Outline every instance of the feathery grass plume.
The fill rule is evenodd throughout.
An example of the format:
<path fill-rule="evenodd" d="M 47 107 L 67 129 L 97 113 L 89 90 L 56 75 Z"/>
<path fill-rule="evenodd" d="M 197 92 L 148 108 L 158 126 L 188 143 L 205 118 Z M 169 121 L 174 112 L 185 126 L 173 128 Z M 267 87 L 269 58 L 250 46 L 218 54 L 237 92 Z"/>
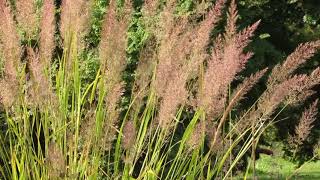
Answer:
<path fill-rule="evenodd" d="M 84 140 L 85 144 L 90 143 L 94 136 L 95 131 L 95 127 L 96 109 L 95 111 L 96 107 L 94 105 L 92 108 L 91 106 L 87 113 L 86 111 L 86 113 L 83 122 L 81 124 L 80 131 L 80 135 L 83 140 Z"/>
<path fill-rule="evenodd" d="M 16 83 L 6 78 L 4 79 L 0 79 L 0 104 L 2 104 L 5 109 L 9 109 L 15 102 L 16 101 L 16 97 L 18 89 L 17 85 L 15 85 Z"/>
<path fill-rule="evenodd" d="M 112 0 L 107 8 L 107 12 L 105 16 L 102 29 L 101 40 L 99 47 L 99 51 L 101 66 L 102 75 L 104 76 L 103 82 L 106 93 L 105 101 L 106 103 L 107 111 L 105 123 L 105 138 L 107 142 L 107 150 L 113 140 L 119 113 L 118 103 L 120 99 L 123 92 L 124 85 L 121 74 L 124 70 L 126 66 L 126 58 L 127 36 L 127 32 L 129 24 L 132 8 L 131 1 L 125 1 L 124 6 L 124 10 L 122 15 L 118 15 L 116 11 L 117 5 L 115 0 Z"/>
<path fill-rule="evenodd" d="M 146 42 L 145 46 L 142 49 L 140 53 L 140 57 L 138 63 L 137 68 L 135 72 L 135 81 L 133 87 L 134 100 L 132 108 L 134 113 L 138 113 L 143 105 L 143 98 L 147 96 L 147 94 L 149 91 L 152 78 L 157 62 L 156 59 L 156 43 L 154 37 L 152 37 Z"/>
<path fill-rule="evenodd" d="M 260 79 L 264 76 L 267 71 L 268 68 L 266 68 L 262 70 L 257 72 L 249 77 L 244 79 L 244 81 L 239 85 L 238 86 L 234 91 L 234 92 L 231 96 L 231 102 L 228 104 L 235 104 L 239 101 L 251 90 L 253 86 L 257 84 Z"/>
<path fill-rule="evenodd" d="M 205 129 L 206 127 L 204 123 L 206 122 L 198 122 L 195 127 L 190 137 L 187 141 L 187 145 L 190 149 L 191 150 L 195 149 L 200 146 L 204 137 L 206 129 Z"/>
<path fill-rule="evenodd" d="M 171 73 L 175 71 L 187 61 L 187 60 L 198 65 L 204 61 L 207 56 L 206 47 L 208 45 L 210 37 L 210 33 L 220 19 L 225 2 L 225 0 L 218 0 L 202 21 L 196 26 L 192 25 L 189 21 L 189 16 L 183 16 L 175 17 L 174 13 L 176 2 L 172 1 L 166 5 L 163 11 L 160 15 L 160 26 L 154 32 L 160 44 L 158 56 L 159 63 L 157 67 L 157 72 L 155 86 L 158 94 L 162 96 L 165 92 L 167 84 L 170 79 Z M 194 67 L 191 71 L 195 71 Z"/>
<path fill-rule="evenodd" d="M 214 118 L 220 114 L 223 110 L 226 103 L 227 92 L 228 86 L 234 79 L 237 74 L 242 70 L 243 70 L 245 65 L 248 60 L 252 56 L 251 52 L 247 53 L 243 53 L 243 49 L 247 46 L 250 40 L 260 21 L 259 21 L 248 27 L 238 33 L 234 34 L 234 30 L 230 29 L 231 30 L 226 29 L 226 33 L 224 37 L 220 36 L 216 38 L 212 52 L 211 57 L 208 61 L 207 69 L 204 75 L 203 84 L 203 91 L 198 98 L 198 102 L 199 106 L 204 108 L 210 119 Z M 232 28 L 236 27 L 237 12 L 236 9 L 235 1 L 232 1 L 228 17 L 228 27 Z"/>
<path fill-rule="evenodd" d="M 116 1 L 112 0 L 107 8 L 107 12 L 104 19 L 101 36 L 101 41 L 99 46 L 99 50 L 100 60 L 102 68 L 102 74 L 107 78 L 106 82 L 107 91 L 112 90 L 112 87 L 122 82 L 121 74 L 124 70 L 126 65 L 126 57 L 127 37 L 127 32 L 129 24 L 131 12 L 132 12 L 132 7 L 130 1 L 126 1 L 124 9 L 126 10 L 122 16 L 118 15 L 116 11 L 117 8 Z"/>
<path fill-rule="evenodd" d="M 194 71 L 194 67 L 198 67 L 204 60 L 207 57 L 205 49 L 208 44 L 211 31 L 220 18 L 222 9 L 225 1 L 219 0 L 209 12 L 207 17 L 203 21 L 199 23 L 199 27 L 193 26 L 190 24 L 188 16 L 183 16 L 175 17 L 174 12 L 176 3 L 174 0 L 167 3 L 160 15 L 160 28 L 153 33 L 158 33 L 156 36 L 159 41 L 158 64 L 156 73 L 155 88 L 157 95 L 162 99 L 161 101 L 158 120 L 161 127 L 166 128 L 170 127 L 175 115 L 176 110 L 178 106 L 184 103 L 188 96 L 188 92 L 185 86 L 189 76 Z"/>
<path fill-rule="evenodd" d="M 315 93 L 317 92 L 312 89 L 317 85 L 320 84 L 320 67 L 318 67 L 309 75 L 305 83 L 300 85 L 299 89 L 292 93 L 286 98 L 285 103 L 295 105 L 301 104 L 309 97 Z"/>
<path fill-rule="evenodd" d="M 320 67 L 318 67 L 314 70 L 313 71 L 309 77 L 309 84 L 306 84 L 310 87 L 311 87 L 315 85 L 320 83 Z"/>
<path fill-rule="evenodd" d="M 189 76 L 193 69 L 199 65 L 197 61 L 185 61 L 189 59 L 187 59 L 188 53 L 178 47 L 183 47 L 183 43 L 186 46 L 192 46 L 192 43 L 188 43 L 182 40 L 186 40 L 187 38 L 182 37 L 181 44 L 177 43 L 176 46 L 177 49 L 173 48 L 171 55 L 171 59 L 170 66 L 167 64 L 162 62 L 166 60 L 159 57 L 159 61 L 158 68 L 163 68 L 157 71 L 156 84 L 156 89 L 161 100 L 158 119 L 160 127 L 166 129 L 172 127 L 172 120 L 174 119 L 176 111 L 179 106 L 184 104 L 187 99 L 188 95 L 188 91 L 186 88 L 186 84 Z M 160 79 L 165 77 L 168 79 Z M 173 59 L 174 56 L 177 59 Z M 167 67 L 169 69 L 164 69 Z"/>
<path fill-rule="evenodd" d="M 45 105 L 49 105 L 51 103 L 56 99 L 54 93 L 50 90 L 52 90 L 49 80 L 45 74 L 45 69 L 44 65 L 40 60 L 39 53 L 34 51 L 32 48 L 28 47 L 27 50 L 29 66 L 32 74 L 32 83 L 31 88 L 29 94 L 32 100 L 30 101 L 35 105 L 41 107 Z M 53 105 L 56 104 L 55 102 Z"/>
<path fill-rule="evenodd" d="M 221 135 L 221 130 L 218 131 L 217 126 L 218 126 L 215 122 L 209 121 L 211 122 L 207 122 L 206 129 L 206 133 L 208 140 L 208 145 L 211 150 L 211 151 L 216 153 L 220 151 L 226 147 L 223 147 L 223 139 L 224 141 L 222 134 Z"/>
<path fill-rule="evenodd" d="M 67 38 L 65 37 L 69 29 L 70 31 L 72 20 L 73 18 L 74 20 L 75 14 L 77 12 L 72 12 L 75 11 L 70 8 L 72 8 L 70 3 L 72 2 L 69 0 L 63 0 L 61 4 L 61 8 L 60 23 L 60 33 L 63 39 Z M 74 29 L 71 30 L 74 31 Z M 81 3 L 76 3 L 79 4 Z M 74 26 L 73 28 L 75 28 Z"/>
<path fill-rule="evenodd" d="M 7 0 L 0 0 L 0 45 L 4 63 L 4 77 L 0 81 L 0 102 L 5 106 L 3 107 L 8 108 L 12 106 L 18 93 L 19 84 L 18 79 L 18 73 L 20 66 L 20 60 L 21 50 L 20 41 L 12 15 Z"/>
<path fill-rule="evenodd" d="M 309 136 L 314 125 L 313 124 L 316 119 L 316 118 L 318 111 L 317 107 L 318 101 L 319 100 L 316 100 L 303 112 L 302 116 L 299 121 L 299 124 L 296 126 L 295 131 L 295 135 L 291 138 L 293 139 L 295 144 L 300 145 L 301 145 L 306 141 Z"/>
<path fill-rule="evenodd" d="M 115 0 L 112 0 L 107 8 L 107 12 L 104 19 L 101 36 L 101 41 L 99 47 L 99 51 L 100 59 L 102 67 L 102 72 L 110 79 L 107 81 L 112 81 L 119 82 L 121 79 L 121 72 L 124 70 L 126 62 L 126 51 L 125 51 L 127 44 L 127 32 L 129 24 L 132 7 L 129 0 L 125 5 L 125 14 L 119 18 L 116 11 L 117 6 Z"/>
<path fill-rule="evenodd" d="M 221 121 L 224 120 L 233 107 L 249 92 L 252 88 L 263 76 L 267 71 L 267 68 L 266 68 L 262 70 L 261 70 L 247 78 L 235 89 L 233 94 L 231 96 L 231 100 L 228 105 L 221 119 Z"/>
<path fill-rule="evenodd" d="M 62 152 L 56 143 L 52 142 L 51 142 L 48 147 L 48 155 L 47 159 L 48 165 L 48 170 L 49 178 L 51 179 L 55 179 L 64 177 L 66 172 L 66 166 L 67 168 Z"/>
<path fill-rule="evenodd" d="M 241 84 L 236 88 L 234 92 L 231 96 L 231 99 L 228 105 L 224 111 L 217 128 L 216 134 L 214 134 L 213 141 L 212 139 L 213 145 L 217 139 L 219 135 L 218 133 L 219 133 L 229 114 L 232 109 L 251 89 L 262 77 L 266 72 L 267 71 L 267 67 L 266 69 L 259 71 L 256 73 L 245 79 L 242 84 Z"/>
<path fill-rule="evenodd" d="M 34 0 L 17 0 L 16 3 L 16 8 L 17 12 L 16 16 L 18 23 L 18 24 L 26 34 L 27 39 L 28 38 L 32 38 L 35 34 L 37 30 L 38 25 L 37 18 L 36 9 L 36 5 Z"/>
<path fill-rule="evenodd" d="M 199 50 L 201 45 L 207 43 L 205 39 L 200 39 L 206 37 L 206 30 L 210 32 L 212 30 L 208 30 L 205 28 L 211 28 L 206 25 L 210 25 L 210 21 L 205 21 L 199 29 L 193 26 L 189 21 L 190 16 L 186 15 L 182 15 L 176 16 L 175 13 L 176 1 L 170 1 L 170 3 L 167 3 L 163 10 L 160 14 L 159 21 L 159 26 L 154 29 L 152 33 L 156 36 L 159 44 L 158 53 L 158 63 L 156 71 L 155 89 L 159 97 L 164 95 L 169 82 L 172 78 L 175 71 L 181 71 L 179 69 L 188 67 L 187 66 L 183 67 L 185 63 L 195 63 L 201 61 L 203 56 L 203 51 Z M 214 16 L 212 15 L 210 18 Z M 196 62 L 192 62 L 196 60 Z"/>
<path fill-rule="evenodd" d="M 124 126 L 123 131 L 122 145 L 123 149 L 127 150 L 131 149 L 134 145 L 136 136 L 136 128 L 134 122 L 135 121 L 129 120 L 131 121 L 127 121 Z"/>
<path fill-rule="evenodd" d="M 135 72 L 136 80 L 135 84 L 141 88 L 145 86 L 147 84 L 145 83 L 150 83 L 151 78 L 153 74 L 153 72 L 156 66 L 156 58 L 157 54 L 156 50 L 157 46 L 156 42 L 155 37 L 150 37 L 147 41 L 145 45 L 142 49 L 140 53 L 140 55 L 136 71 Z"/>
<path fill-rule="evenodd" d="M 195 61 L 199 64 L 203 63 L 208 57 L 207 52 L 207 47 L 210 41 L 210 36 L 211 32 L 215 27 L 220 20 L 222 15 L 222 11 L 225 6 L 226 0 L 217 0 L 213 6 L 208 13 L 204 16 L 204 20 L 199 23 L 196 27 L 194 31 L 196 31 L 186 35 L 189 36 L 192 41 L 195 41 L 191 43 L 193 44 L 190 49 L 191 53 L 190 57 L 191 61 Z M 194 36 L 194 39 L 192 39 L 191 38 Z M 193 69 L 197 70 L 196 68 Z"/>
<path fill-rule="evenodd" d="M 61 10 L 61 14 L 60 31 L 62 38 L 65 39 L 69 36 L 74 33 L 76 36 L 78 48 L 82 49 L 83 47 L 83 40 L 84 36 L 88 33 L 89 29 L 89 25 L 91 14 L 92 2 L 94 1 L 90 0 L 81 0 L 77 1 L 73 0 L 64 0 L 62 1 Z"/>
<path fill-rule="evenodd" d="M 237 123 L 237 130 L 241 131 L 242 132 L 248 128 L 253 124 L 256 122 L 260 121 L 264 122 L 268 120 L 272 115 L 274 112 L 285 99 L 297 91 L 301 85 L 306 84 L 306 83 L 308 79 L 307 75 L 297 75 L 287 80 L 286 80 L 280 84 L 276 85 L 274 88 L 268 89 L 261 95 L 256 105 L 253 106 L 248 112 L 244 114 L 243 118 L 238 122 L 242 122 L 241 123 Z"/>
<path fill-rule="evenodd" d="M 0 0 L 0 43 L 2 44 L 2 48 L 1 52 L 3 53 L 4 61 L 4 66 L 5 76 L 15 79 L 16 79 L 18 75 L 17 72 L 19 68 L 20 62 L 21 49 L 19 36 L 18 36 L 14 20 L 12 15 L 10 11 L 10 8 L 7 1 L 5 0 Z"/>
<path fill-rule="evenodd" d="M 320 41 L 314 41 L 316 42 L 307 43 L 299 46 L 287 59 L 283 65 L 275 67 L 276 70 L 273 70 L 268 80 L 268 89 L 262 94 L 260 99 L 258 102 L 258 108 L 249 114 L 255 119 L 258 119 L 263 117 L 263 119 L 268 119 L 269 117 L 280 104 L 281 102 L 286 101 L 287 104 L 301 103 L 300 100 L 306 100 L 307 96 L 313 93 L 312 88 L 316 85 L 320 83 L 320 68 L 316 68 L 309 76 L 305 75 L 294 76 L 290 78 L 290 75 L 298 68 L 297 64 L 300 65 L 308 59 L 314 55 L 319 46 Z"/>
<path fill-rule="evenodd" d="M 106 116 L 104 124 L 104 133 L 102 140 L 104 144 L 103 143 L 103 148 L 106 150 L 110 150 L 112 145 L 112 143 L 115 139 L 116 137 L 117 125 L 120 113 L 119 105 L 119 101 L 123 93 L 124 89 L 123 87 L 124 87 L 123 83 L 119 82 L 121 83 L 115 84 L 110 88 L 107 87 L 107 94 L 105 98 L 106 106 Z"/>
<path fill-rule="evenodd" d="M 175 5 L 175 1 L 170 0 L 165 6 L 164 9 L 160 14 L 159 21 L 159 27 L 153 27 L 152 32 L 155 36 L 159 44 L 158 57 L 159 63 L 157 67 L 155 86 L 156 91 L 160 95 L 164 94 L 166 84 L 170 75 L 170 71 L 176 68 L 172 62 L 173 60 L 173 56 L 178 56 L 177 54 L 173 54 L 173 49 L 178 41 L 178 34 L 182 33 L 183 29 L 186 25 L 186 19 L 182 19 L 180 22 L 176 22 L 173 15 Z"/>
<path fill-rule="evenodd" d="M 45 66 L 43 67 L 49 68 L 49 67 L 55 47 L 55 19 L 55 7 L 54 0 L 44 0 L 43 4 L 42 11 L 40 30 L 40 36 L 39 49 L 41 61 L 43 62 Z"/>
<path fill-rule="evenodd" d="M 237 29 L 235 21 L 236 23 L 238 18 L 238 13 L 236 4 L 235 0 L 232 0 L 229 8 L 229 12 L 227 14 L 228 18 L 227 18 L 228 20 L 226 26 L 226 31 L 225 35 L 227 39 L 232 37 L 233 36 L 237 33 Z"/>
<path fill-rule="evenodd" d="M 158 8 L 160 2 L 156 0 L 145 0 L 144 3 L 142 12 L 145 18 L 146 17 L 153 17 L 155 16 L 157 12 L 157 8 Z"/>
<path fill-rule="evenodd" d="M 171 32 L 168 32 L 168 36 L 161 39 L 159 50 L 158 57 L 159 64 L 158 62 L 157 68 L 155 84 L 155 89 L 157 92 L 158 96 L 163 96 L 165 92 L 167 86 L 174 71 L 179 69 L 179 65 L 182 65 L 185 59 L 184 60 L 184 56 L 187 52 L 189 46 L 190 48 L 192 44 L 188 43 L 185 44 L 181 42 L 184 41 L 184 43 L 186 39 L 182 39 L 179 35 L 183 30 L 186 26 L 187 19 L 182 19 L 181 21 L 176 23 L 176 25 L 171 25 L 172 29 Z M 182 46 L 184 44 L 185 48 Z M 165 18 L 167 17 L 162 17 Z"/>
<path fill-rule="evenodd" d="M 301 90 L 301 86 L 302 86 L 306 84 L 308 80 L 308 76 L 306 75 L 297 75 L 287 80 L 276 86 L 272 89 L 267 90 L 266 92 L 261 95 L 261 99 L 258 102 L 258 109 L 263 116 L 263 119 L 268 119 L 269 117 L 280 104 L 287 97 L 293 93 L 297 92 L 296 91 L 300 92 Z"/>
<path fill-rule="evenodd" d="M 303 64 L 309 59 L 314 56 L 317 51 L 319 50 L 320 46 L 320 40 L 317 41 L 309 42 L 302 44 L 299 45 L 295 50 L 295 51 L 288 56 L 282 65 L 277 65 L 273 70 L 271 74 L 268 79 L 268 86 L 270 87 L 274 86 L 279 83 L 284 81 L 285 80 L 299 67 Z"/>
<path fill-rule="evenodd" d="M 85 116 L 80 126 L 80 134 L 79 132 L 81 142 L 82 142 L 80 147 L 81 151 L 81 155 L 84 157 L 83 160 L 83 161 L 87 161 L 88 157 L 89 159 L 90 154 L 94 148 L 95 146 L 96 148 L 95 143 L 97 143 L 96 139 L 94 138 L 98 137 L 95 135 L 96 129 L 96 106 L 94 105 L 89 108 L 85 114 Z M 102 142 L 97 142 L 99 143 L 101 143 Z"/>
<path fill-rule="evenodd" d="M 178 107 L 186 101 L 188 96 L 188 92 L 185 86 L 187 79 L 188 71 L 183 71 L 184 69 L 182 70 L 177 70 L 174 74 L 173 73 L 171 78 L 172 78 L 166 88 L 167 88 L 163 96 L 162 97 L 161 103 L 159 109 L 158 121 L 161 128 L 166 129 L 171 128 L 173 124 L 172 125 L 172 120 L 175 119 L 176 112 Z"/>
<path fill-rule="evenodd" d="M 265 121 L 269 119 L 277 108 L 278 108 L 281 103 L 285 103 L 287 105 L 294 103 L 302 103 L 298 100 L 305 100 L 308 95 L 312 94 L 311 88 L 320 83 L 319 76 L 320 72 L 318 68 L 310 75 L 296 75 L 271 88 L 268 88 L 260 97 L 255 107 L 249 110 L 249 112 L 245 114 L 245 118 L 242 119 L 242 123 L 238 123 L 238 130 L 243 130 L 249 127 L 253 122 L 260 121 Z"/>

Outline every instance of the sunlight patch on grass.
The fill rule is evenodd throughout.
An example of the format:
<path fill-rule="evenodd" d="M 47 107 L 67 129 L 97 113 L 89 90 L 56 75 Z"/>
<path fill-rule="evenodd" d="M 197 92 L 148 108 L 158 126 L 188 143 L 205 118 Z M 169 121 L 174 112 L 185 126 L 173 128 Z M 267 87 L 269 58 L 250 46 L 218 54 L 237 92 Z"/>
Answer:
<path fill-rule="evenodd" d="M 296 165 L 295 164 L 284 159 L 279 157 L 274 157 L 263 155 L 262 155 L 260 159 L 257 162 L 256 169 L 257 175 L 259 179 L 285 179 L 285 178 L 293 173 L 296 167 Z M 303 166 L 296 174 L 296 175 L 291 178 L 293 179 L 304 179 L 309 180 L 316 179 L 320 179 L 320 161 L 316 161 L 318 162 L 311 162 L 304 165 Z"/>

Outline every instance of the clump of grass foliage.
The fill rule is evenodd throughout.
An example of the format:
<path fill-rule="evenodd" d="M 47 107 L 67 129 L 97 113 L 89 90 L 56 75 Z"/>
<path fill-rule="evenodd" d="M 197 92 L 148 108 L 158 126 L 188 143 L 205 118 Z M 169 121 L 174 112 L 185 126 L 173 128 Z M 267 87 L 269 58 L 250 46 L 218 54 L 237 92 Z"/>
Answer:
<path fill-rule="evenodd" d="M 301 45 L 282 63 L 271 69 L 263 69 L 246 78 L 235 87 L 233 83 L 254 53 L 244 51 L 260 22 L 238 31 L 237 24 L 238 14 L 235 0 L 216 0 L 213 4 L 205 1 L 184 4 L 173 0 L 162 1 L 146 0 L 137 14 L 129 0 L 119 1 L 112 0 L 108 3 L 101 30 L 96 27 L 90 30 L 92 13 L 98 2 L 82 0 L 62 0 L 62 4 L 58 5 L 52 0 L 35 1 L 31 0 L 18 0 L 14 1 L 0 0 L 0 43 L 3 68 L 0 83 L 0 95 L 3 114 L 0 137 L 0 171 L 2 179 L 203 179 L 228 178 L 249 149 L 255 149 L 262 134 L 268 126 L 274 123 L 277 116 L 283 109 L 295 104 L 302 103 L 313 94 L 312 88 L 320 82 L 320 68 L 316 68 L 312 73 L 295 75 L 295 70 L 313 56 L 320 47 L 320 41 L 309 42 Z M 131 27 L 133 14 L 139 17 L 139 23 L 145 27 L 144 43 L 138 57 L 133 85 L 129 85 L 124 76 L 127 66 L 128 31 Z M 291 142 L 297 142 L 293 149 L 296 153 L 310 131 L 315 119 L 317 100 L 304 113 Z M 263 76 L 267 76 L 267 87 L 258 99 L 249 108 L 239 106 L 245 96 Z M 82 72 L 83 61 L 86 57 L 99 61 L 94 78 L 84 78 Z M 87 42 L 88 34 L 99 32 L 101 37 L 95 46 Z M 216 31 L 218 24 L 225 24 L 225 31 L 220 33 Z M 129 94 L 131 100 L 127 104 L 120 100 Z M 226 23 L 222 20 L 226 11 Z"/>

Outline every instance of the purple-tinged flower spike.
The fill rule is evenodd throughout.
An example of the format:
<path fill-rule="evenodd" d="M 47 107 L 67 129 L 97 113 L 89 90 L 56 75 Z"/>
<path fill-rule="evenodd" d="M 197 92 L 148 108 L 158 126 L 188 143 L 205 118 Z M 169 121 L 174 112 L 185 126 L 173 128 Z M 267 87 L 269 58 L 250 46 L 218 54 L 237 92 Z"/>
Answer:
<path fill-rule="evenodd" d="M 40 29 L 40 49 L 39 47 L 41 61 L 44 65 L 45 68 L 49 68 L 52 57 L 55 47 L 55 23 L 56 25 L 55 18 L 55 7 L 54 0 L 44 0 L 42 11 L 41 24 Z"/>
<path fill-rule="evenodd" d="M 71 35 L 75 35 L 77 43 L 78 48 L 82 49 L 83 47 L 83 39 L 84 37 L 87 33 L 89 29 L 89 25 L 91 14 L 90 14 L 92 6 L 92 0 L 77 0 L 79 1 L 71 0 L 64 0 L 62 1 L 61 10 L 60 32 L 63 39 L 70 38 Z"/>
<path fill-rule="evenodd" d="M 21 50 L 20 41 L 15 24 L 12 13 L 11 14 L 10 8 L 7 1 L 3 0 L 0 0 L 0 39 L 1 53 L 3 54 L 4 62 L 4 66 L 5 76 L 11 79 L 16 79 L 17 77 L 17 72 L 19 68 L 20 64 Z"/>
<path fill-rule="evenodd" d="M 37 18 L 36 9 L 36 5 L 34 0 L 17 0 L 16 2 L 16 6 L 17 12 L 16 16 L 18 23 L 18 24 L 26 34 L 27 38 L 32 38 L 35 34 L 37 30 L 38 25 Z"/>
<path fill-rule="evenodd" d="M 289 77 L 291 76 L 294 71 L 308 60 L 315 55 L 315 54 L 320 48 L 320 40 L 316 41 L 310 42 L 307 43 L 301 44 L 295 49 L 295 51 L 288 56 L 282 65 L 277 65 L 273 70 L 268 80 L 268 85 L 269 87 L 274 86 L 279 83 L 280 83 Z"/>
<path fill-rule="evenodd" d="M 19 70 L 21 62 L 20 63 L 21 51 L 20 40 L 16 28 L 15 23 L 13 19 L 13 16 L 10 10 L 9 3 L 5 0 L 0 0 L 0 51 L 3 57 L 4 65 L 4 78 L 0 80 L 0 102 L 7 110 L 13 105 L 16 100 L 18 93 L 19 88 L 18 75 Z"/>
<path fill-rule="evenodd" d="M 318 99 L 311 104 L 309 108 L 304 111 L 298 125 L 295 130 L 296 136 L 295 138 L 297 143 L 301 145 L 304 141 L 306 141 L 314 125 L 313 124 L 316 119 L 316 118 L 318 111 L 317 107 L 318 101 Z"/>

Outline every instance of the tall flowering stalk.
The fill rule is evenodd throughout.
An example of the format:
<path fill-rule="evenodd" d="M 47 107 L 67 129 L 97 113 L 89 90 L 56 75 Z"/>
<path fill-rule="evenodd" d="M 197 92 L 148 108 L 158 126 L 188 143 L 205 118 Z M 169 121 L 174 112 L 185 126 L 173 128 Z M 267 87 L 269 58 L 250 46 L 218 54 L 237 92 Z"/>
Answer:
<path fill-rule="evenodd" d="M 0 100 L 5 107 L 9 108 L 14 102 L 18 92 L 18 75 L 19 69 L 21 65 L 20 61 L 21 51 L 20 41 L 13 18 L 8 2 L 5 0 L 0 0 L 0 43 L 1 51 L 4 61 L 4 77 L 0 81 Z"/>
<path fill-rule="evenodd" d="M 63 0 L 62 3 L 61 8 L 61 12 L 60 31 L 61 35 L 64 40 L 70 36 L 74 33 L 75 36 L 77 41 L 78 48 L 83 48 L 84 37 L 87 33 L 89 29 L 89 25 L 91 14 L 92 2 L 94 1 L 90 0 L 82 0 L 78 1 L 70 0 Z"/>
<path fill-rule="evenodd" d="M 130 20 L 130 16 L 132 12 L 132 8 L 131 1 L 125 1 L 122 15 L 118 14 L 116 10 L 117 6 L 116 1 L 112 0 L 107 8 L 107 12 L 105 16 L 102 29 L 101 40 L 99 47 L 99 51 L 101 67 L 101 72 L 104 78 L 103 83 L 103 87 L 106 93 L 105 99 L 106 105 L 107 110 L 106 110 L 105 133 L 105 137 L 107 146 L 111 146 L 110 145 L 114 138 L 114 133 L 118 120 L 120 111 L 118 105 L 120 99 L 123 93 L 124 83 L 121 75 L 124 70 L 126 66 L 126 52 L 125 50 L 127 46 L 127 32 L 129 25 Z"/>
<path fill-rule="evenodd" d="M 163 10 L 159 15 L 151 13 L 148 8 L 157 6 L 155 1 L 148 1 L 144 9 L 144 14 L 152 14 L 154 18 L 159 18 L 159 26 L 149 27 L 151 32 L 155 37 L 159 47 L 155 58 L 158 62 L 156 70 L 156 78 L 154 83 L 154 87 L 160 100 L 159 114 L 158 119 L 160 127 L 164 129 L 172 126 L 172 120 L 174 119 L 177 108 L 186 102 L 189 94 L 186 88 L 186 83 L 197 70 L 197 67 L 207 58 L 206 48 L 208 45 L 211 31 L 220 19 L 225 2 L 225 0 L 218 0 L 204 17 L 204 20 L 199 23 L 195 26 L 188 16 L 183 15 L 179 16 L 174 15 L 175 7 L 177 6 L 176 1 L 168 1 Z"/>
<path fill-rule="evenodd" d="M 236 9 L 235 1 L 232 1 L 229 11 L 228 19 L 227 23 L 229 28 L 226 29 L 226 33 L 224 37 L 218 36 L 215 41 L 214 47 L 210 58 L 208 61 L 208 65 L 205 73 L 203 79 L 203 89 L 202 96 L 198 96 L 198 100 L 199 106 L 204 108 L 209 118 L 215 118 L 220 115 L 224 108 L 226 103 L 227 97 L 227 92 L 229 84 L 233 81 L 236 75 L 244 69 L 246 63 L 252 55 L 252 53 L 244 53 L 243 50 L 248 44 L 253 34 L 259 23 L 259 21 L 247 28 L 238 33 L 236 33 L 234 29 L 236 27 L 237 11 L 233 10 Z"/>
<path fill-rule="evenodd" d="M 39 49 L 41 61 L 42 61 L 46 68 L 50 68 L 50 64 L 55 47 L 55 27 L 56 29 L 55 23 L 56 25 L 55 18 L 55 5 L 53 0 L 44 0 L 43 4 L 42 11 L 40 30 L 40 40 L 39 44 L 40 48 Z"/>
<path fill-rule="evenodd" d="M 16 8 L 17 12 L 16 16 L 17 18 L 18 24 L 25 33 L 26 31 L 26 37 L 28 38 L 32 38 L 35 34 L 37 30 L 38 24 L 37 19 L 36 9 L 36 5 L 34 0 L 17 0 L 16 3 Z"/>
<path fill-rule="evenodd" d="M 301 145 L 306 141 L 309 136 L 314 125 L 313 123 L 315 122 L 318 111 L 317 110 L 318 100 L 316 100 L 303 112 L 302 116 L 299 121 L 299 124 L 296 126 L 295 131 L 295 136 L 293 137 L 292 138 L 297 145 Z"/>
<path fill-rule="evenodd" d="M 160 16 L 160 28 L 154 30 L 154 32 L 159 41 L 160 47 L 159 46 L 158 59 L 159 63 L 157 67 L 157 78 L 155 84 L 155 88 L 160 96 L 164 93 L 167 84 L 170 79 L 171 74 L 186 63 L 194 63 L 193 65 L 199 64 L 203 62 L 207 56 L 206 49 L 210 37 L 210 33 L 220 19 L 225 0 L 218 0 L 201 22 L 196 26 L 190 23 L 189 17 L 175 17 L 174 14 L 175 0 L 167 4 Z"/>
<path fill-rule="evenodd" d="M 36 50 L 36 53 L 32 48 L 28 47 L 27 50 L 28 57 L 29 67 L 31 71 L 31 81 L 32 83 L 30 88 L 29 93 L 31 99 L 30 100 L 34 105 L 42 108 L 46 105 L 49 105 L 57 99 L 54 98 L 56 98 L 53 92 L 52 91 L 51 85 L 48 77 L 45 73 L 47 66 L 44 66 L 40 59 L 39 54 Z"/>
<path fill-rule="evenodd" d="M 313 57 L 316 52 L 320 49 L 320 40 L 317 41 L 309 42 L 302 44 L 301 44 L 296 48 L 294 52 L 287 57 L 283 64 L 280 64 L 275 67 L 272 71 L 272 73 L 269 77 L 268 82 L 269 87 L 276 85 L 276 84 L 285 80 L 290 77 L 291 74 L 299 67 L 312 57 Z"/>
<path fill-rule="evenodd" d="M 288 139 L 290 145 L 293 149 L 293 157 L 291 158 L 296 158 L 296 156 L 299 150 L 302 146 L 307 140 L 307 139 L 310 135 L 313 127 L 314 127 L 314 122 L 316 121 L 316 117 L 318 113 L 317 104 L 318 106 L 318 100 L 315 100 L 309 107 L 305 109 L 300 119 L 298 124 L 296 125 L 294 135 L 290 135 Z"/>
<path fill-rule="evenodd" d="M 15 79 L 17 76 L 17 72 L 19 64 L 20 66 L 20 61 L 21 49 L 19 36 L 18 36 L 14 20 L 10 10 L 10 6 L 9 6 L 7 1 L 5 0 L 1 0 L 0 3 L 0 8 L 1 6 L 0 13 L 0 29 L 1 47 L 1 51 L 3 54 L 5 60 L 4 63 L 5 75 Z"/>
<path fill-rule="evenodd" d="M 135 125 L 133 121 L 129 121 L 125 123 L 123 131 L 123 141 L 122 145 L 125 150 L 131 150 L 129 149 L 133 148 L 135 142 L 136 134 L 136 129 Z"/>

